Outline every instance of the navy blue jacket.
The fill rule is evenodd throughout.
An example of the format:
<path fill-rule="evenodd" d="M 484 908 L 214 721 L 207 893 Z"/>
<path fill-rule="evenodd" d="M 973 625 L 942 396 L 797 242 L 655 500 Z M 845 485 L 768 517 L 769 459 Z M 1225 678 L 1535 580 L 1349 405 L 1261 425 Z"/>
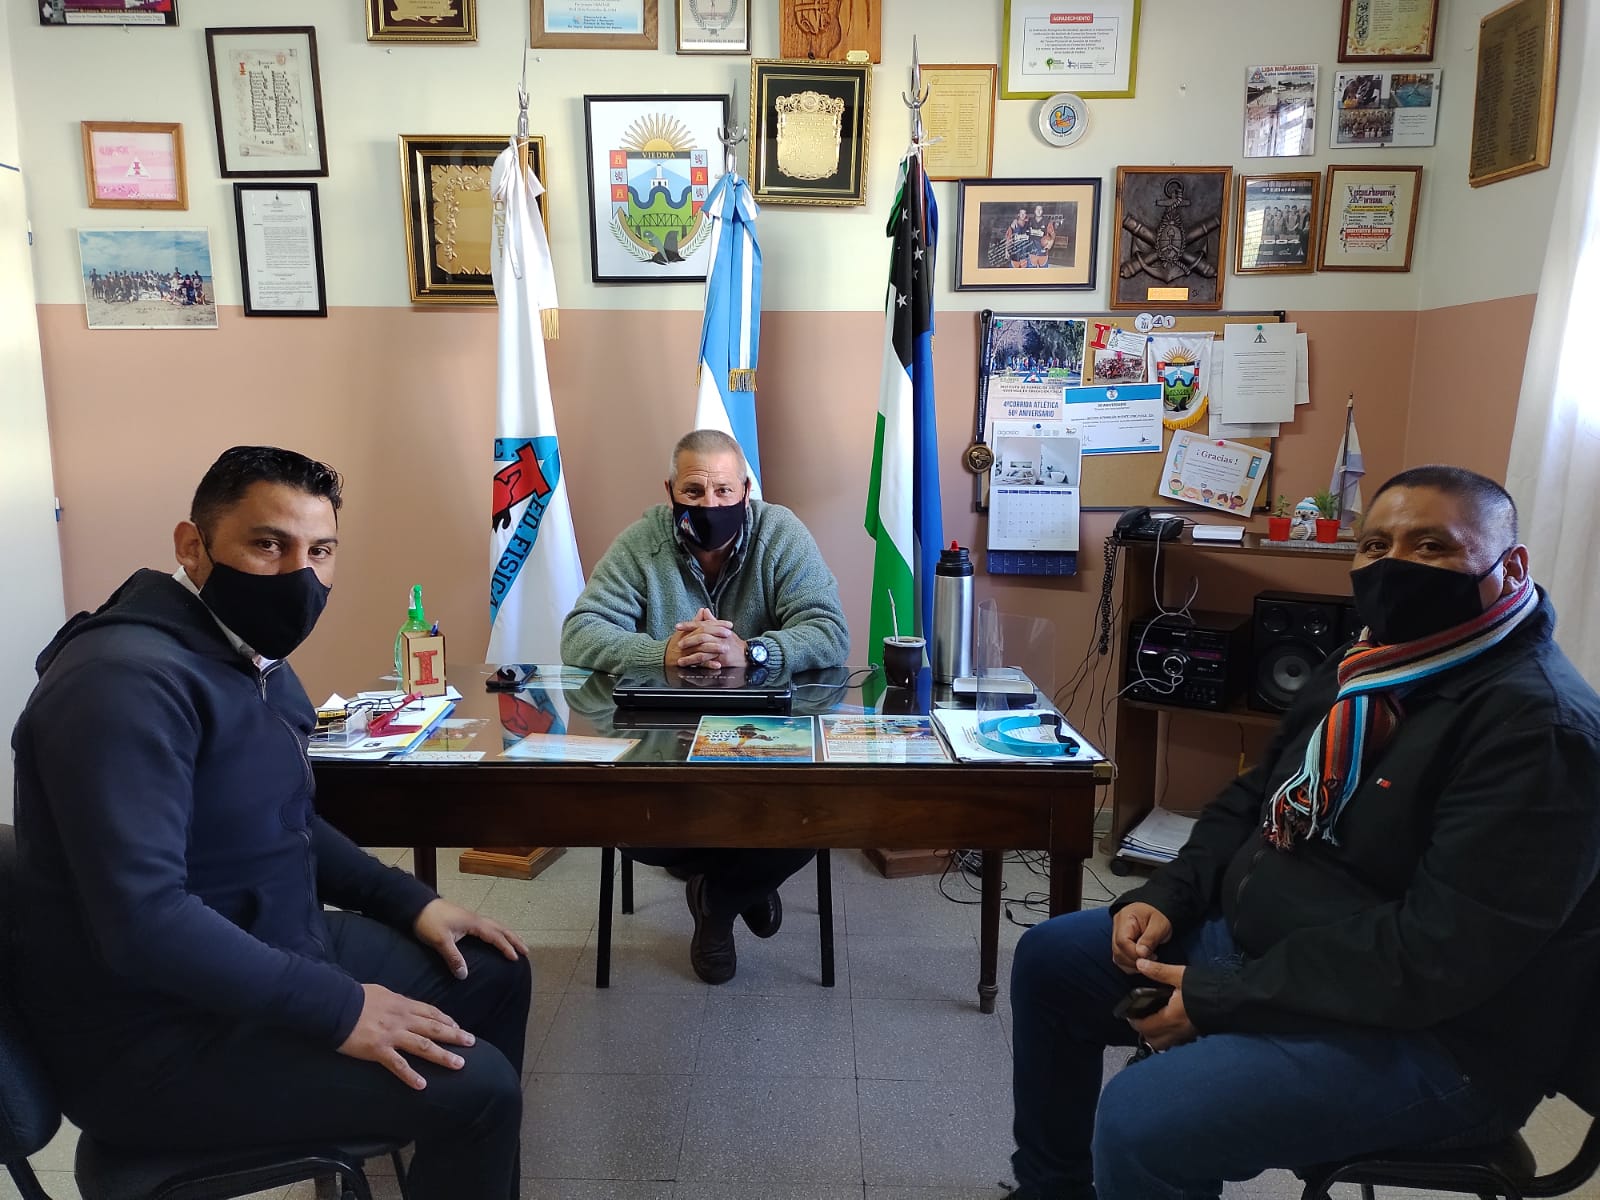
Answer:
<path fill-rule="evenodd" d="M 364 998 L 359 983 L 330 961 L 323 901 L 408 929 L 434 893 L 404 873 L 384 866 L 314 815 L 313 776 L 304 750 L 315 713 L 288 663 L 273 663 L 264 673 L 235 650 L 202 602 L 175 579 L 154 571 L 139 571 L 94 614 L 79 614 L 64 627 L 37 660 L 40 679 L 14 730 L 19 868 L 19 1000 L 63 1089 L 91 1086 L 108 1055 L 153 1028 L 210 1014 L 286 1027 L 331 1048 L 340 1045 L 356 1024 Z"/>

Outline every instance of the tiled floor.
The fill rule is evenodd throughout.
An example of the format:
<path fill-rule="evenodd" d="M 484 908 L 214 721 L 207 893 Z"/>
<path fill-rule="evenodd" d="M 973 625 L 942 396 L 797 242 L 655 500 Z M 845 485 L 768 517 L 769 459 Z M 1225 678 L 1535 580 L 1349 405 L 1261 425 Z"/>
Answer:
<path fill-rule="evenodd" d="M 834 852 L 837 985 L 820 988 L 814 872 L 806 868 L 784 889 L 785 928 L 769 942 L 742 935 L 738 977 L 719 989 L 700 984 L 687 965 L 688 916 L 681 885 L 656 869 L 636 867 L 636 914 L 615 919 L 611 989 L 594 989 L 598 851 L 574 850 L 532 883 L 458 875 L 454 852 L 440 853 L 442 891 L 517 928 L 533 950 L 536 994 L 529 1028 L 523 1195 L 534 1200 L 1000 1200 L 1010 1176 L 1010 1030 L 1006 993 L 995 1016 L 976 1011 L 977 908 L 942 899 L 934 878 L 883 881 L 858 853 Z M 1565 1103 L 1551 1103 L 1535 1117 L 1535 1142 L 1542 1161 L 1563 1158 L 1577 1142 L 1586 1118 Z M 54 1200 L 72 1200 L 73 1133 L 69 1128 L 33 1161 Z M 1284 1172 L 1230 1187 L 1230 1200 L 1298 1197 L 1298 1185 Z M 1007 867 L 1008 895 L 1039 890 L 1042 882 L 1017 863 Z M 373 1163 L 374 1187 L 381 1198 L 398 1195 L 386 1164 Z M 1002 924 L 1002 983 L 1020 927 Z M 272 1200 L 311 1200 L 310 1184 L 271 1193 Z M 1108 893 L 1086 876 L 1085 900 L 1103 902 Z M 17 1196 L 8 1179 L 0 1178 L 0 1200 Z M 1099 880 L 1123 887 L 1100 863 Z M 1600 1189 L 1573 1194 L 1600 1200 Z"/>

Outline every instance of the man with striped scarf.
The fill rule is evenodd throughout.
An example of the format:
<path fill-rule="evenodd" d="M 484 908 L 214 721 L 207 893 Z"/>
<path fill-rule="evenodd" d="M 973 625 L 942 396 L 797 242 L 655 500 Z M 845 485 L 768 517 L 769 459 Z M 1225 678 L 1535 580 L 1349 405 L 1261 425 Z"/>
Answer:
<path fill-rule="evenodd" d="M 1218 1196 L 1223 1182 L 1407 1145 L 1488 1142 L 1517 1129 L 1554 1081 L 1600 967 L 1600 700 L 1553 641 L 1555 611 L 1531 576 L 1511 496 L 1494 481 L 1459 468 L 1432 466 L 1407 470 L 1378 489 L 1359 536 L 1351 581 L 1364 635 L 1324 664 L 1285 716 L 1260 761 L 1210 804 L 1178 858 L 1110 908 L 1063 915 L 1033 929 L 1018 943 L 1013 974 L 1016 1199 L 1181 1200 Z M 1153 1015 L 1124 1021 L 1111 1010 L 1132 988 L 1172 989 Z M 1101 1087 L 1104 1046 L 1141 1044 L 1152 1051 Z"/>

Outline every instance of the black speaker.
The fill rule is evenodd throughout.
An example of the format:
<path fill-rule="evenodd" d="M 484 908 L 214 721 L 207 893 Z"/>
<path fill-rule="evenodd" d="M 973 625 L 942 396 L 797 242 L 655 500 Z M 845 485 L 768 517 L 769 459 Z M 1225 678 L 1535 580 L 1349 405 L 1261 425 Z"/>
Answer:
<path fill-rule="evenodd" d="M 1254 600 L 1248 704 L 1252 709 L 1271 712 L 1286 712 L 1315 669 L 1330 654 L 1360 632 L 1351 597 L 1268 591 L 1260 593 Z"/>

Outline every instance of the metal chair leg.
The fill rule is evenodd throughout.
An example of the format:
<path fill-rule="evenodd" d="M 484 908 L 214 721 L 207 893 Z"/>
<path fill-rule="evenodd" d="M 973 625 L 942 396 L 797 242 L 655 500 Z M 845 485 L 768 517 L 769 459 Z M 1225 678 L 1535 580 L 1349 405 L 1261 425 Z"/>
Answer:
<path fill-rule="evenodd" d="M 633 869 L 634 859 L 624 850 L 621 854 L 621 911 L 625 914 L 633 914 L 634 910 Z"/>
<path fill-rule="evenodd" d="M 831 988 L 835 986 L 835 953 L 831 880 L 831 859 L 829 849 L 818 850 L 816 858 L 817 898 L 820 926 L 821 982 L 824 987 Z"/>
<path fill-rule="evenodd" d="M 7 1165 L 7 1169 L 17 1189 L 21 1200 L 52 1200 L 42 1187 L 28 1162 L 25 1160 Z"/>
<path fill-rule="evenodd" d="M 607 988 L 609 984 L 611 945 L 613 895 L 616 851 L 613 847 L 603 847 L 602 852 L 601 877 L 601 892 L 599 906 L 599 926 L 597 940 L 597 955 L 595 984 L 597 988 Z"/>
<path fill-rule="evenodd" d="M 1362 1200 L 1375 1200 L 1375 1191 L 1373 1186 L 1369 1184 L 1360 1184 L 1360 1191 Z"/>

